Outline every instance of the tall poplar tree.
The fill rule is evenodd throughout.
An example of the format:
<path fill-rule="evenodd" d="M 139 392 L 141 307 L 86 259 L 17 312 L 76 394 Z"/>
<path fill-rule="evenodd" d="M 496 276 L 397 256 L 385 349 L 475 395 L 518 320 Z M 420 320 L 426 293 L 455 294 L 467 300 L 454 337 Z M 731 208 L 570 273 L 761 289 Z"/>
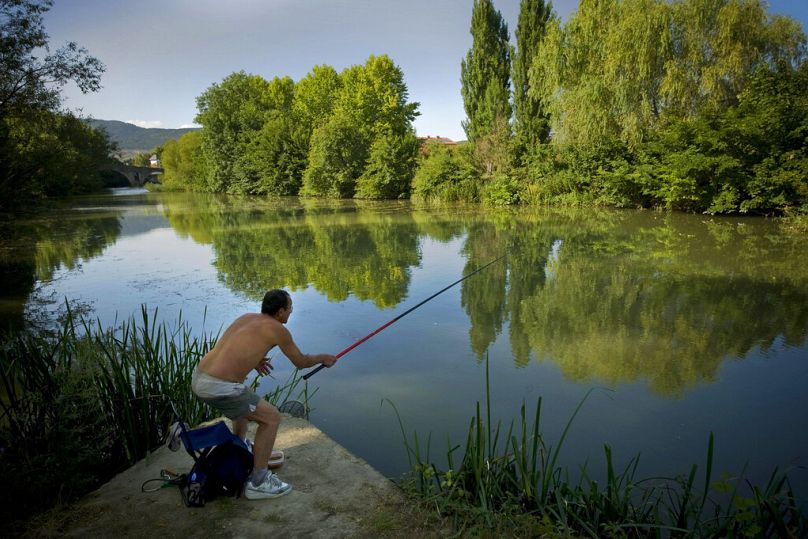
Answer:
<path fill-rule="evenodd" d="M 552 3 L 541 0 L 522 0 L 515 34 L 516 40 L 516 49 L 513 56 L 512 75 L 513 87 L 514 126 L 516 136 L 525 145 L 532 147 L 539 143 L 546 142 L 549 134 L 549 118 L 541 99 L 537 95 L 528 95 L 529 81 L 528 73 L 533 60 L 545 35 L 547 23 L 552 15 Z"/>
<path fill-rule="evenodd" d="M 474 0 L 470 31 L 473 37 L 472 46 L 465 59 L 461 63 L 461 88 L 467 120 L 462 123 L 468 139 L 473 142 L 494 132 L 499 125 L 509 122 L 511 116 L 510 93 L 510 68 L 512 47 L 509 43 L 508 28 L 499 11 L 495 10 L 491 0 Z"/>

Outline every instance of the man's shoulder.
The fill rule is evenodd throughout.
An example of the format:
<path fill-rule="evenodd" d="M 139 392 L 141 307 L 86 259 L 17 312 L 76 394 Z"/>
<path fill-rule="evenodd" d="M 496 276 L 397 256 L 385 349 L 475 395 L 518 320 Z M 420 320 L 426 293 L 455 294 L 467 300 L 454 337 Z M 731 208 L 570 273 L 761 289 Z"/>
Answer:
<path fill-rule="evenodd" d="M 260 330 L 274 333 L 287 331 L 283 324 L 272 317 L 264 314 L 251 313 L 243 316 L 245 323 L 249 324 L 261 329 Z"/>

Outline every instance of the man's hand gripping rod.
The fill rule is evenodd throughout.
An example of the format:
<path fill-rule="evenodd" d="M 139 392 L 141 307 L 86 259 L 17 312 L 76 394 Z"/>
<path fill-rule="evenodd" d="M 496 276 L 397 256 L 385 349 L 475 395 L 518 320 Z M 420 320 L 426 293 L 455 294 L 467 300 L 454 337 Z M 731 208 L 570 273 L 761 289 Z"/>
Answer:
<path fill-rule="evenodd" d="M 340 352 L 334 356 L 338 359 L 394 323 L 416 309 L 457 284 L 497 262 L 505 257 L 505 254 L 490 262 L 457 280 L 431 296 L 386 323 L 372 332 Z M 302 376 L 302 380 L 307 380 L 326 366 L 321 365 Z"/>

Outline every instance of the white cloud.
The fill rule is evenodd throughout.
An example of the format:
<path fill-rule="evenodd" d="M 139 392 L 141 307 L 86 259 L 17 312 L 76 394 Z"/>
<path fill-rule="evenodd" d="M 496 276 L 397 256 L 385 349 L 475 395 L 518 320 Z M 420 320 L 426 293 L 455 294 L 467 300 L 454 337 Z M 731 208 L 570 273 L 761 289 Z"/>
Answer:
<path fill-rule="evenodd" d="M 202 127 L 198 124 L 192 124 L 194 123 L 190 124 L 184 124 L 180 125 L 179 129 L 192 128 L 197 128 Z"/>
<path fill-rule="evenodd" d="M 162 128 L 162 121 L 155 121 L 133 120 L 126 120 L 126 122 L 143 128 Z"/>

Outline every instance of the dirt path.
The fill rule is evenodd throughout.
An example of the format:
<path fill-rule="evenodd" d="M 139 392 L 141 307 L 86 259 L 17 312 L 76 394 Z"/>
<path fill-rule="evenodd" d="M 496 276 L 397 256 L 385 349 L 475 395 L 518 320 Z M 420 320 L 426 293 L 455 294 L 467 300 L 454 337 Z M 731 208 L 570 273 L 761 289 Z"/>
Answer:
<path fill-rule="evenodd" d="M 277 499 L 252 501 L 245 498 L 219 498 L 200 508 L 185 508 L 177 487 L 167 487 L 152 493 L 141 493 L 141 484 L 148 479 L 160 477 L 160 470 L 166 468 L 187 473 L 193 461 L 184 450 L 173 452 L 166 447 L 161 448 L 75 504 L 54 511 L 29 534 L 41 537 L 245 537 L 394 537 L 436 535 L 432 530 L 420 529 L 401 491 L 389 480 L 370 467 L 367 463 L 351 454 L 305 420 L 284 417 L 275 446 L 285 451 L 286 463 L 277 473 L 285 481 L 293 485 L 293 493 Z"/>

